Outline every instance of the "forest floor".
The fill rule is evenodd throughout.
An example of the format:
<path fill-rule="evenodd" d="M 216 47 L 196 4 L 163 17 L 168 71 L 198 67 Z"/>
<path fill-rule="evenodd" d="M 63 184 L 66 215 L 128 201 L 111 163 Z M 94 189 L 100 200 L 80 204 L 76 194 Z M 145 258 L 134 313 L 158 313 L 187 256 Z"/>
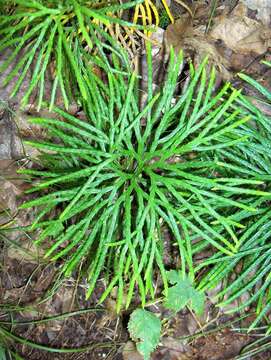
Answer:
<path fill-rule="evenodd" d="M 4 324 L 10 340 L 9 346 L 24 359 L 33 360 L 90 359 L 138 360 L 142 359 L 129 337 L 127 325 L 131 309 L 116 316 L 115 311 L 115 300 L 113 295 L 102 305 L 97 308 L 97 303 L 104 286 L 104 280 L 100 280 L 94 293 L 88 301 L 84 300 L 87 285 L 77 274 L 64 280 L 58 278 L 60 264 L 47 262 L 42 257 L 42 250 L 33 246 L 33 242 L 28 235 L 18 230 L 7 234 L 0 241 L 0 325 Z M 163 61 L 161 47 L 165 41 L 166 46 L 172 45 L 176 49 L 182 49 L 197 65 L 206 53 L 219 70 L 219 83 L 231 81 L 235 87 L 242 88 L 249 96 L 253 96 L 236 75 L 239 71 L 244 71 L 265 86 L 271 89 L 271 71 L 261 64 L 261 60 L 270 60 L 271 35 L 270 22 L 271 7 L 266 0 L 219 1 L 207 30 L 211 10 L 208 1 L 187 1 L 187 6 L 198 5 L 192 19 L 185 8 L 179 9 L 176 23 L 158 31 L 153 37 L 158 41 L 154 63 L 154 69 L 159 67 Z M 247 335 L 245 331 L 252 316 L 249 308 L 246 315 L 234 316 L 227 315 L 208 299 L 203 316 L 197 318 L 188 310 L 182 311 L 168 319 L 159 347 L 152 356 L 152 360 L 224 360 L 228 359 L 265 360 L 271 359 L 271 352 L 266 344 L 271 341 L 271 337 L 264 337 L 264 333 L 259 329 Z M 0 100 L 8 104 L 12 111 L 0 106 L 0 208 L 9 208 L 12 219 L 17 215 L 16 221 L 17 225 L 29 225 L 34 216 L 28 210 L 18 211 L 26 185 L 18 176 L 16 170 L 23 165 L 21 138 L 30 134 L 36 137 L 43 137 L 39 129 L 27 124 L 27 113 L 19 109 L 20 96 L 25 92 L 23 87 L 20 95 L 11 101 L 8 97 L 6 89 L 0 89 Z M 166 310 L 158 303 L 153 303 L 150 307 L 155 313 L 162 313 Z M 262 346 L 262 352 L 252 355 L 253 343 L 257 340 L 263 341 L 254 347 Z M 36 113 L 33 106 L 28 112 Z M 262 108 L 261 110 L 268 113 L 270 109 Z M 77 352 L 66 350 L 76 348 Z"/>

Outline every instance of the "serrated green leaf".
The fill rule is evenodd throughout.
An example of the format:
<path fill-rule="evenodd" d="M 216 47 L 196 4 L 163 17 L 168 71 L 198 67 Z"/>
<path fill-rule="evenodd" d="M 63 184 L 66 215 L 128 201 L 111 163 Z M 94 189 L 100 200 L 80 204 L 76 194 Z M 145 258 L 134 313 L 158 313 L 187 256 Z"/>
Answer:
<path fill-rule="evenodd" d="M 139 352 L 144 356 L 144 360 L 149 360 L 151 354 L 156 348 L 159 342 L 161 334 L 161 322 L 159 318 L 152 313 L 146 310 L 142 309 L 136 309 L 131 315 L 128 325 L 128 329 L 131 337 L 136 343 L 137 348 Z"/>
<path fill-rule="evenodd" d="M 164 302 L 165 307 L 176 312 L 182 310 L 185 306 L 189 305 L 194 312 L 199 315 L 203 312 L 204 308 L 205 296 L 203 292 L 200 292 L 195 289 L 190 279 L 186 277 L 184 279 L 181 274 L 174 270 L 172 270 L 167 273 L 168 280 L 173 286 L 169 287 L 167 296 Z"/>
<path fill-rule="evenodd" d="M 202 315 L 204 311 L 205 303 L 206 298 L 203 292 L 198 291 L 194 289 L 194 291 L 192 291 L 191 302 L 191 307 L 195 312 L 198 315 Z"/>

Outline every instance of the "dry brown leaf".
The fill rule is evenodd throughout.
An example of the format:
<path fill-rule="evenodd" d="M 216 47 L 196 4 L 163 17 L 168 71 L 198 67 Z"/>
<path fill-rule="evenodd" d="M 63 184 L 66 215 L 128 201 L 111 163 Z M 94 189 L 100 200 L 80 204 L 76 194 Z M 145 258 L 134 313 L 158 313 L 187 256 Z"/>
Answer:
<path fill-rule="evenodd" d="M 261 112 L 265 114 L 265 115 L 270 117 L 271 115 L 271 106 L 268 104 L 260 101 L 255 98 L 251 97 L 250 100 L 257 108 L 261 110 Z"/>
<path fill-rule="evenodd" d="M 17 197 L 22 194 L 25 189 L 25 184 L 22 179 L 18 176 L 17 171 L 17 167 L 15 162 L 10 160 L 0 160 L 0 211 L 4 210 L 9 209 L 11 213 L 15 213 L 17 210 Z"/>
<path fill-rule="evenodd" d="M 23 153 L 23 147 L 20 139 L 17 134 L 17 127 L 14 121 L 10 112 L 6 107 L 2 107 L 0 102 L 1 109 L 0 107 L 1 114 L 0 112 L 0 160 L 11 159 L 17 159 L 21 157 Z"/>
<path fill-rule="evenodd" d="M 251 53 L 255 53 L 256 55 L 260 55 L 266 52 L 269 46 L 271 46 L 271 30 L 264 26 L 259 22 L 246 16 L 247 14 L 247 9 L 244 4 L 241 4 L 236 7 L 235 11 L 228 16 L 220 16 L 215 19 L 215 23 L 209 34 L 210 37 L 217 41 L 222 41 L 229 48 L 235 52 L 243 54 Z"/>
<path fill-rule="evenodd" d="M 168 358 L 172 360 L 189 360 L 191 359 L 190 355 L 189 346 L 185 345 L 184 344 L 179 338 L 176 338 L 168 336 L 169 337 L 164 337 L 161 342 L 162 342 L 162 349 L 158 352 L 160 352 L 160 357 L 157 357 L 162 360 L 162 359 L 167 358 L 166 356 L 168 355 Z"/>
<path fill-rule="evenodd" d="M 7 257 L 20 261 L 24 261 L 30 263 L 37 263 L 37 259 L 43 256 L 44 252 L 40 247 L 36 247 L 32 242 L 27 248 L 14 247 L 12 246 L 8 247 L 7 252 Z"/>
<path fill-rule="evenodd" d="M 229 70 L 236 71 L 240 71 L 250 65 L 254 61 L 256 57 L 265 53 L 271 45 L 271 30 L 258 21 L 247 17 L 248 9 L 244 4 L 240 3 L 228 16 L 225 10 L 221 16 L 214 17 L 214 24 L 211 31 L 206 35 L 205 30 L 206 26 L 194 25 L 199 22 L 194 19 L 194 23 L 189 15 L 183 15 L 173 24 L 169 25 L 165 33 L 165 43 L 167 50 L 172 46 L 177 54 L 182 49 L 186 57 L 191 57 L 196 67 L 207 54 L 209 61 L 209 66 L 214 65 L 222 79 L 229 80 L 232 76 Z"/>
<path fill-rule="evenodd" d="M 183 1 L 181 0 L 173 0 L 173 4 L 174 2 L 177 3 L 180 7 L 184 8 L 190 15 L 192 19 L 193 17 L 193 13 L 189 6 Z"/>
<path fill-rule="evenodd" d="M 214 65 L 220 73 L 224 79 L 229 79 L 230 75 L 227 69 L 228 63 L 226 59 L 222 56 L 221 56 L 216 47 L 214 41 L 209 39 L 202 31 L 198 30 L 192 26 L 192 22 L 189 16 L 183 16 L 173 24 L 169 25 L 165 33 L 165 44 L 168 50 L 172 46 L 177 54 L 181 50 L 183 50 L 186 56 L 190 56 L 193 60 L 196 66 L 201 63 L 204 58 L 208 56 L 210 66 Z"/>
<path fill-rule="evenodd" d="M 246 6 L 252 10 L 256 10 L 257 11 L 256 18 L 261 21 L 264 25 L 269 26 L 271 21 L 271 1 L 269 0 L 242 0 L 242 1 Z"/>
<path fill-rule="evenodd" d="M 123 354 L 123 360 L 143 360 L 143 358 L 138 352 L 135 345 L 132 341 L 128 341 L 124 346 L 122 356 Z"/>
<path fill-rule="evenodd" d="M 165 40 L 166 44 L 168 47 L 172 46 L 175 50 L 177 52 L 181 49 L 184 39 L 189 36 L 189 34 L 193 33 L 193 26 L 192 21 L 190 17 L 186 15 L 184 15 L 173 24 L 170 24 L 167 28 L 165 32 Z"/>

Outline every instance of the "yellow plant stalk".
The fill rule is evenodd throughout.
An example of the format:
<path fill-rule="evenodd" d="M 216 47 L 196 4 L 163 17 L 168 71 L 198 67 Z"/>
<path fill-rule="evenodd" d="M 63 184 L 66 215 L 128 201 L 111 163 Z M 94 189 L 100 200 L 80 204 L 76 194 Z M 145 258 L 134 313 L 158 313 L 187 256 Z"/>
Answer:
<path fill-rule="evenodd" d="M 135 24 L 137 23 L 139 18 L 142 18 L 142 21 L 144 25 L 146 24 L 150 25 L 155 24 L 153 25 L 158 26 L 159 22 L 159 15 L 158 10 L 155 4 L 150 0 L 145 0 L 144 4 L 140 4 L 136 5 L 134 14 L 133 21 Z M 174 23 L 174 19 L 171 13 L 166 0 L 161 0 L 164 7 L 169 17 L 171 22 Z M 145 23 L 143 22 L 143 18 L 145 19 Z"/>
<path fill-rule="evenodd" d="M 161 0 L 164 7 L 167 13 L 167 15 L 168 15 L 171 22 L 172 23 L 174 23 L 174 19 L 169 8 L 166 0 Z"/>

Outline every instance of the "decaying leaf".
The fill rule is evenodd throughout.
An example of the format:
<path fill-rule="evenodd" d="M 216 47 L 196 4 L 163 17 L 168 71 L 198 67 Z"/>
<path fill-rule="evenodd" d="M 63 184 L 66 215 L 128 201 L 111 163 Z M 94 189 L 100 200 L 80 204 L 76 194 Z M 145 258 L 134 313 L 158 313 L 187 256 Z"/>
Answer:
<path fill-rule="evenodd" d="M 135 344 L 131 341 L 128 341 L 124 346 L 122 354 L 123 358 L 123 360 L 143 360 L 143 359 L 142 355 L 140 355 L 136 348 Z"/>
<path fill-rule="evenodd" d="M 44 251 L 32 243 L 30 243 L 30 245 L 26 248 L 22 246 L 9 246 L 7 250 L 7 257 L 11 259 L 14 259 L 20 261 L 24 261 L 30 263 L 37 263 L 38 259 L 43 256 L 44 252 Z"/>
<path fill-rule="evenodd" d="M 183 15 L 173 24 L 169 25 L 165 33 L 165 43 L 167 50 L 172 46 L 177 54 L 182 49 L 186 55 L 192 58 L 195 65 L 199 64 L 208 54 L 209 59 L 209 64 L 215 66 L 223 80 L 229 80 L 231 76 L 230 70 L 239 71 L 244 68 L 258 56 L 266 53 L 271 44 L 271 29 L 264 25 L 259 21 L 248 17 L 248 8 L 241 3 L 231 12 L 227 7 L 223 13 L 213 19 L 211 29 L 206 35 L 205 31 L 206 27 L 199 24 L 188 14 Z"/>
<path fill-rule="evenodd" d="M 11 213 L 15 213 L 17 210 L 17 197 L 22 194 L 25 189 L 25 184 L 22 179 L 20 179 L 17 173 L 17 166 L 15 161 L 9 160 L 0 160 L 0 211 L 5 211 L 3 210 L 9 209 Z"/>
<path fill-rule="evenodd" d="M 215 40 L 223 41 L 226 46 L 237 53 L 254 53 L 258 55 L 265 53 L 271 44 L 271 30 L 256 20 L 252 19 L 247 16 L 247 9 L 245 5 L 241 3 L 241 4 L 237 6 L 234 12 L 227 16 L 220 16 L 215 19 L 215 23 L 209 35 Z"/>
<path fill-rule="evenodd" d="M 256 13 L 256 18 L 261 21 L 261 22 L 267 26 L 269 26 L 271 19 L 271 4 L 270 0 L 242 0 L 242 1 L 246 6 L 252 10 L 256 10 L 257 14 Z"/>
<path fill-rule="evenodd" d="M 9 110 L 2 106 L 2 104 L 0 101 L 0 160 L 4 160 L 17 159 L 22 157 L 23 151 L 23 147 L 19 137 L 18 138 L 18 133 L 17 129 L 16 124 L 13 119 Z"/>
<path fill-rule="evenodd" d="M 210 40 L 204 33 L 201 28 L 199 29 L 193 27 L 192 21 L 190 16 L 184 15 L 173 24 L 169 25 L 165 33 L 165 43 L 167 50 L 172 46 L 177 54 L 182 49 L 186 55 L 192 58 L 195 65 L 200 64 L 203 59 L 208 56 L 210 66 L 214 65 L 219 72 L 223 78 L 228 80 L 230 78 L 230 74 L 227 69 L 229 66 L 227 59 L 220 55 L 220 54 L 216 47 L 214 40 Z"/>

